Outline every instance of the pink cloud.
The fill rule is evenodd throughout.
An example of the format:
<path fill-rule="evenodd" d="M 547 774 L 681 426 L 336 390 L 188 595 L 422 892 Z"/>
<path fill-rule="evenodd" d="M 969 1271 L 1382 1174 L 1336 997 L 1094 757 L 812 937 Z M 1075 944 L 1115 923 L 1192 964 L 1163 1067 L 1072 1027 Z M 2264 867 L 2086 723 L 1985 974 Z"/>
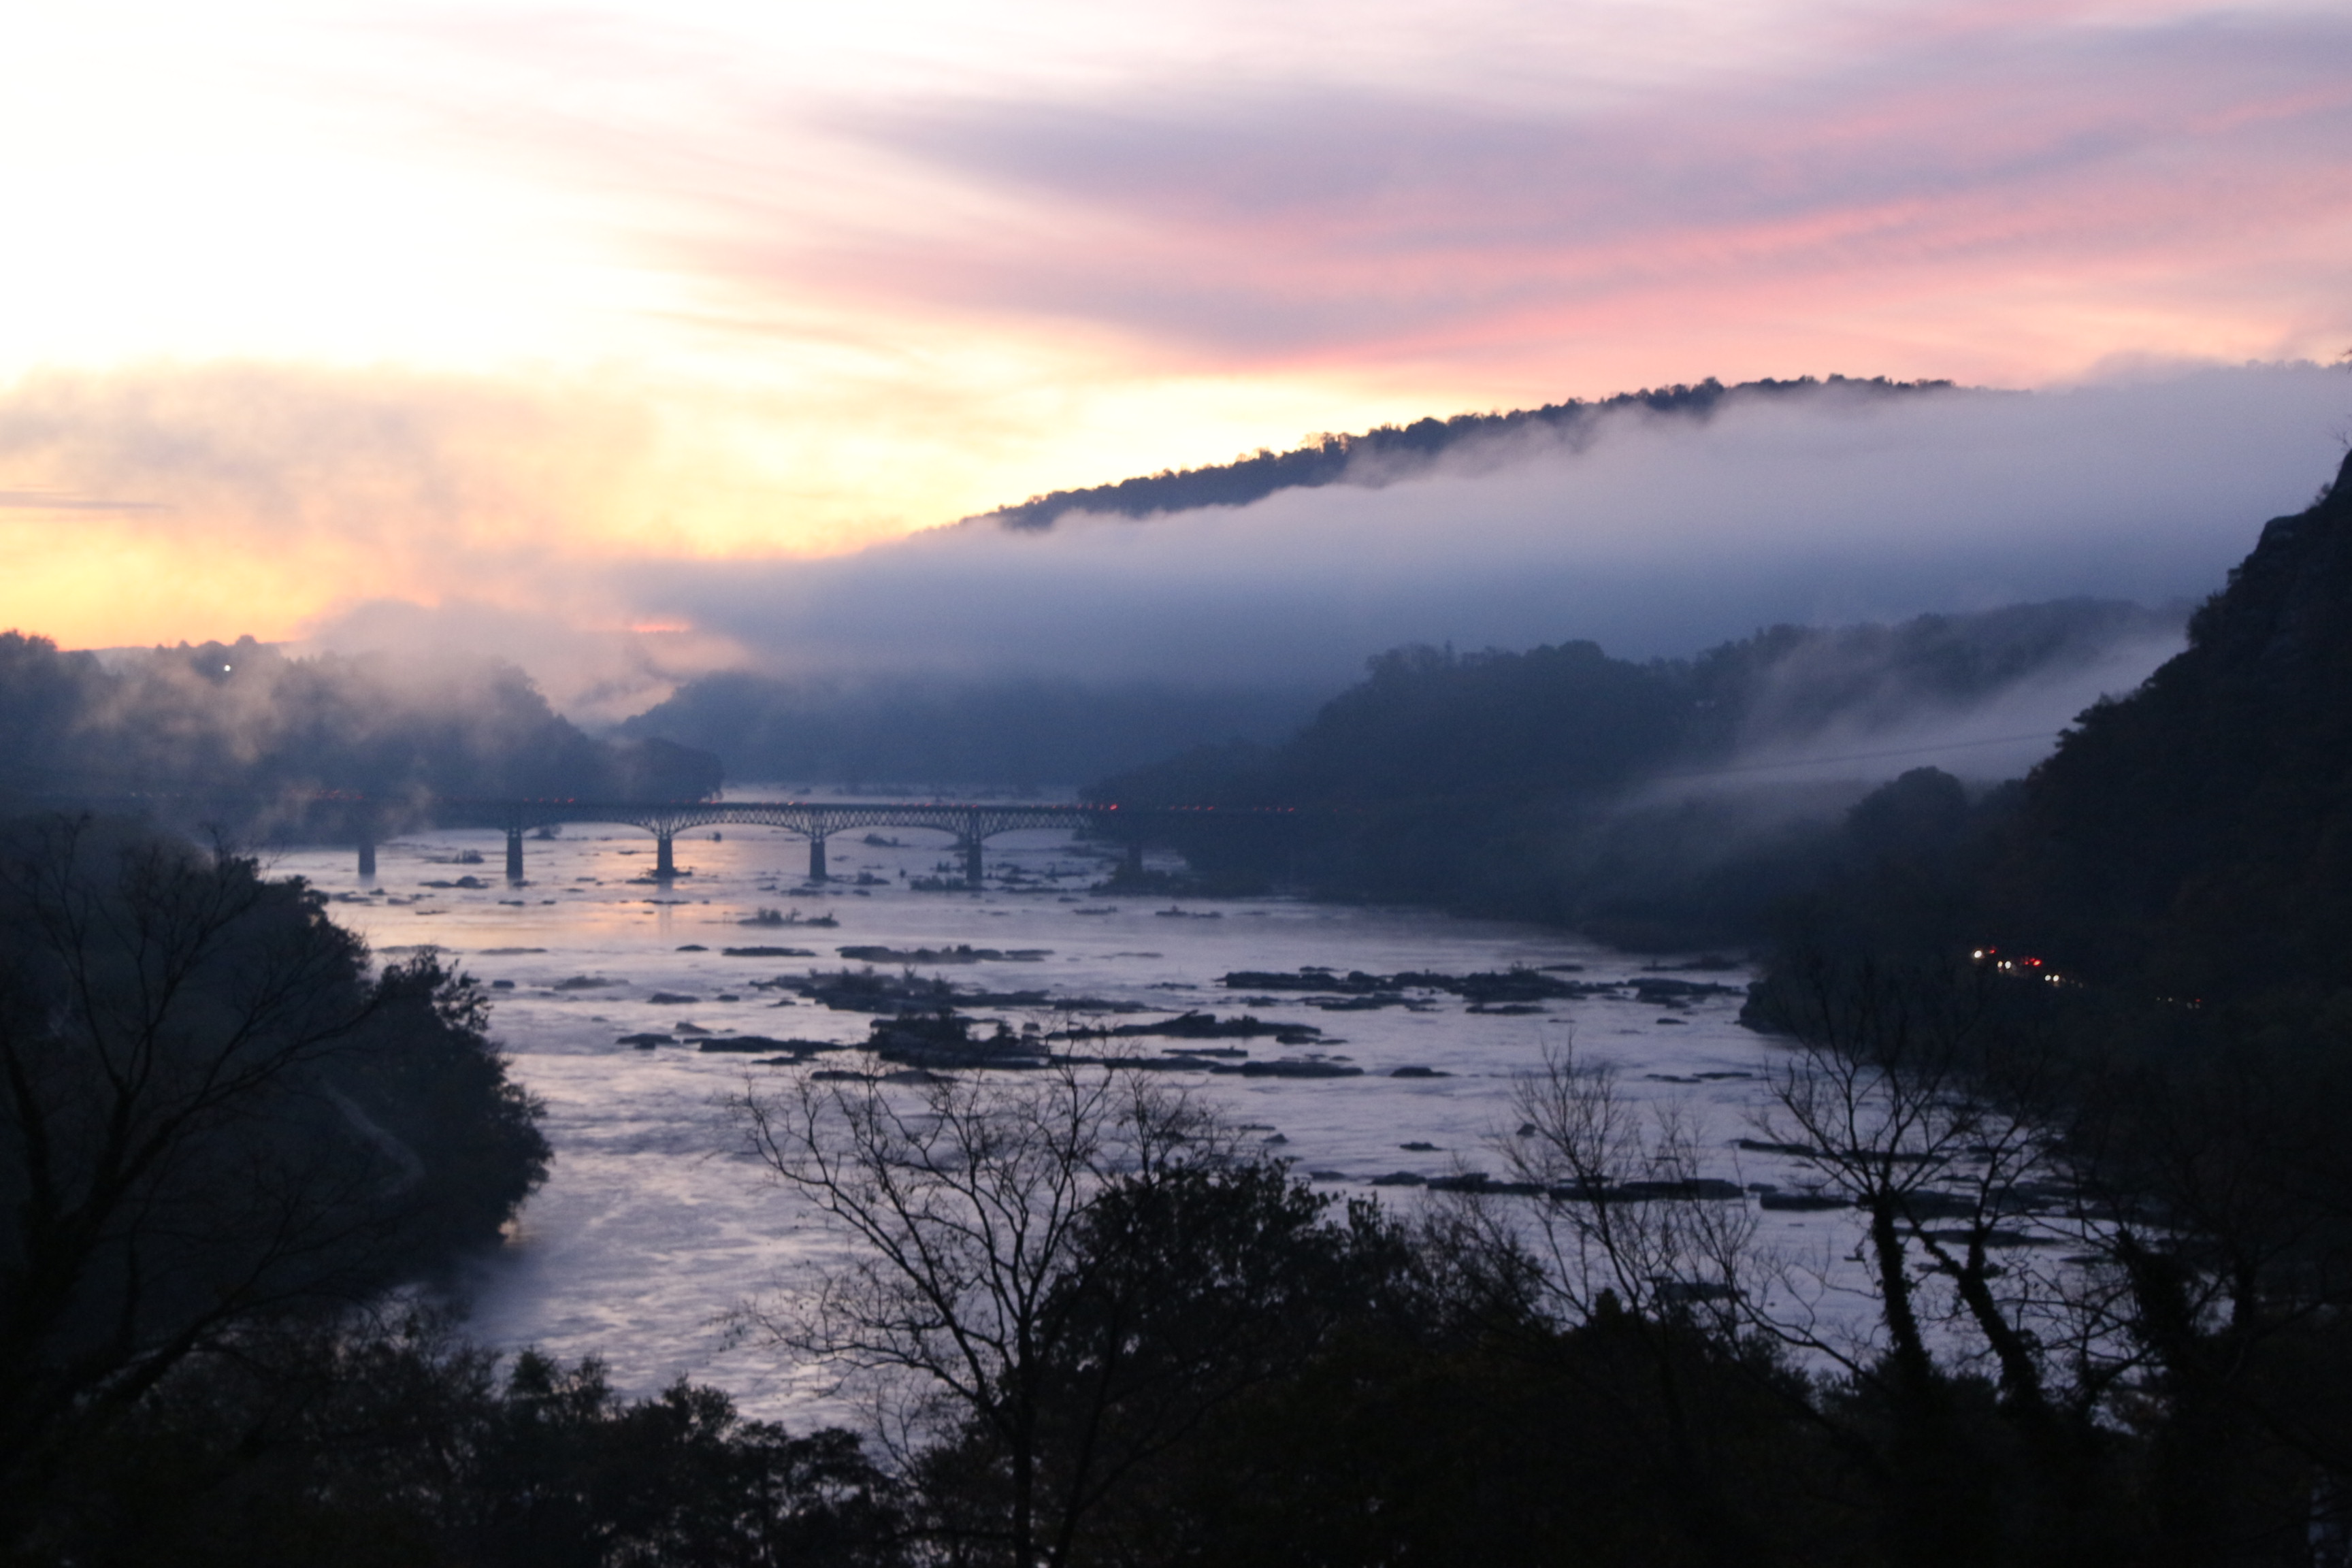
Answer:
<path fill-rule="evenodd" d="M 2068 375 L 2117 353 L 2330 358 L 2352 340 L 2352 14 L 2191 3 L 1949 0 L 1864 9 L 1779 0 L 1754 60 L 1612 73 L 1608 59 L 1465 50 L 1442 18 L 1425 24 L 1426 69 L 1409 57 L 1412 29 L 1373 4 L 1363 30 L 1396 54 L 1381 69 L 1274 26 L 1233 68 L 1129 55 L 1094 73 L 976 58 L 966 73 L 815 68 L 713 34 L 572 13 L 442 25 L 435 41 L 478 68 L 408 78 L 446 136 L 588 193 L 610 235 L 681 287 L 677 315 L 703 331 L 918 356 L 943 333 L 1082 346 L 1106 375 L 1326 374 L 1440 400 L 1603 392 L 1655 379 L 1836 370 L 2030 382 Z M 1676 58 L 1662 34 L 1640 60 Z"/>
<path fill-rule="evenodd" d="M 1244 88 L 1196 80 L 1161 83 L 1108 100 L 980 100 L 843 114 L 831 129 L 899 160 L 911 200 L 927 182 L 987 195 L 986 219 L 814 233 L 750 216 L 675 244 L 675 260 L 748 298 L 822 298 L 867 310 L 1076 323 L 1127 333 L 1176 361 L 1241 368 L 1377 360 L 1506 341 L 1769 314 L 1791 343 L 1852 321 L 1857 307 L 1893 314 L 1895 331 L 1999 331 L 2098 294 L 2161 341 L 2123 346 L 2203 353 L 2218 331 L 2271 353 L 2347 320 L 2341 248 L 2352 211 L 2352 19 L 2175 20 L 2126 28 L 1978 10 L 1959 25 L 1785 75 L 1703 82 L 1604 111 L 1547 117 L 1347 87 Z M 2043 374 L 2113 350 L 2087 327 Z"/>

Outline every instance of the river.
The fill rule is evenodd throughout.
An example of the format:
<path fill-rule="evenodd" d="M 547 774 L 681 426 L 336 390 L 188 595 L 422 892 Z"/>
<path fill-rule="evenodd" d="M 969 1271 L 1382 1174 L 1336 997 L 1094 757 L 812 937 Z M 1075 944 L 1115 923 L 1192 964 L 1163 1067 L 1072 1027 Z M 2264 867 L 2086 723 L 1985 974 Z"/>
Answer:
<path fill-rule="evenodd" d="M 908 830 L 838 836 L 831 843 L 833 882 L 802 886 L 803 841 L 757 827 L 680 836 L 675 882 L 650 880 L 654 847 L 645 834 L 625 827 L 572 827 L 528 844 L 527 885 L 509 889 L 501 874 L 504 838 L 488 831 L 433 831 L 382 846 L 377 876 L 366 889 L 348 851 L 289 851 L 275 858 L 278 874 L 303 876 L 333 899 L 333 915 L 368 938 L 378 953 L 396 957 L 431 944 L 494 984 L 493 1026 L 516 1078 L 546 1105 L 546 1130 L 557 1154 L 547 1185 L 529 1201 L 508 1245 L 471 1282 L 470 1331 L 501 1347 L 532 1345 L 568 1360 L 592 1353 L 630 1392 L 652 1391 L 681 1374 L 728 1388 L 748 1410 L 801 1421 L 840 1415 L 820 1395 L 818 1373 L 780 1358 L 772 1347 L 730 1342 L 724 1319 L 835 1246 L 800 1202 L 764 1181 L 718 1106 L 728 1093 L 783 1069 L 694 1048 L 696 1031 L 851 1042 L 866 1038 L 869 1016 L 752 984 L 854 964 L 836 951 L 845 946 L 947 950 L 960 945 L 1020 955 L 937 968 L 952 982 L 1181 1011 L 1198 1008 L 1313 1026 L 1324 1037 L 1307 1045 L 1217 1041 L 1255 1059 L 1323 1059 L 1361 1075 L 1318 1079 L 1178 1074 L 1244 1129 L 1331 1191 L 1416 1201 L 1410 1186 L 1370 1187 L 1372 1177 L 1498 1170 L 1514 1078 L 1572 1039 L 1580 1052 L 1615 1059 L 1643 1092 L 1675 1095 L 1699 1115 L 1708 1149 L 1721 1152 L 1704 1174 L 1768 1180 L 1777 1161 L 1737 1149 L 1772 1047 L 1737 1023 L 1743 971 L 1674 970 L 1658 961 L 1601 949 L 1562 931 L 1422 910 L 1334 906 L 1287 899 L 1171 900 L 1093 890 L 1111 868 L 1109 858 L 1061 830 L 1008 834 L 989 842 L 984 890 L 916 890 L 918 879 L 961 875 L 942 834 Z M 1413 1006 L 1324 1012 L 1292 996 L 1247 1004 L 1218 982 L 1228 971 L 1507 971 L 1516 965 L 1583 981 L 1629 982 L 1533 1011 L 1481 1011 L 1459 995 L 1415 993 Z M 1659 963 L 1684 983 L 1722 987 L 1665 1005 L 1636 996 L 1630 982 L 1657 977 Z M 1053 1028 L 1067 1020 L 1058 1008 L 980 1008 L 982 1017 Z M 727 957 L 722 947 L 794 947 L 815 957 Z M 620 1038 L 668 1034 L 682 1044 L 639 1049 Z M 764 908 L 799 923 L 759 926 Z"/>

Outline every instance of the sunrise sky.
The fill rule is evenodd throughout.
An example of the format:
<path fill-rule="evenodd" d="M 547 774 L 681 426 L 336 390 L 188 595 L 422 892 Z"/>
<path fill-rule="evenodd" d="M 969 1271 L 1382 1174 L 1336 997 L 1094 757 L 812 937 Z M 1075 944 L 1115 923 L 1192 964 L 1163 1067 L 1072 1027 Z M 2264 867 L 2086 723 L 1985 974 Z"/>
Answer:
<path fill-rule="evenodd" d="M 835 552 L 1026 497 L 1374 424 L 1700 379 L 1843 373 L 2037 388 L 2248 360 L 2336 362 L 2352 348 L 2352 10 L 2342 5 L 1948 0 L 1204 4 L 362 5 L 228 4 L 19 7 L 0 66 L 0 621 L 81 646 L 299 632 L 360 600 L 504 605 L 587 625 L 668 624 L 628 589 L 639 568 Z"/>

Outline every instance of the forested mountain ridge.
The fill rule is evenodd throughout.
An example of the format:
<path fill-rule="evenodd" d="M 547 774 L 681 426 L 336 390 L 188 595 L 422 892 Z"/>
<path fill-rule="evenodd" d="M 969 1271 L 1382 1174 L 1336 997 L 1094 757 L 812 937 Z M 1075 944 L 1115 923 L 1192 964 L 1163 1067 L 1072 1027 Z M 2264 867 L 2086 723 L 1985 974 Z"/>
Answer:
<path fill-rule="evenodd" d="M 1869 749 L 1871 735 L 1919 736 L 1924 728 L 2042 683 L 2095 677 L 2116 647 L 2175 636 L 2179 616 L 2113 602 L 2074 600 L 1839 629 L 1777 626 L 1686 659 L 1627 662 L 1586 641 L 1511 652 L 1400 648 L 1373 658 L 1367 679 L 1327 704 L 1310 723 L 1280 746 L 1205 748 L 1089 785 L 1088 797 L 1136 805 L 1283 805 L 1322 809 L 1307 824 L 1277 831 L 1221 822 L 1186 828 L 1187 857 L 1213 883 L 1294 882 L 1333 896 L 1416 901 L 1582 925 L 1615 940 L 1643 944 L 1733 941 L 1754 931 L 1764 909 L 1835 858 L 1836 816 L 1859 793 L 1850 785 L 1766 787 L 1644 801 L 1634 796 L 1663 775 L 1708 772 L 1753 754 Z"/>
<path fill-rule="evenodd" d="M 2352 455 L 2307 510 L 2269 521 L 2253 551 L 2189 622 L 2189 646 L 2128 697 L 2093 707 L 2027 782 L 2021 816 L 1990 895 L 2003 929 L 2085 976 L 2189 997 L 2242 994 L 2283 985 L 2338 993 L 2352 987 Z"/>
<path fill-rule="evenodd" d="M 1527 410 L 1423 418 L 1402 426 L 1382 426 L 1360 434 L 1324 434 L 1288 452 L 1260 451 L 1232 461 L 1039 495 L 963 521 L 966 524 L 992 521 L 1009 530 L 1045 531 L 1067 512 L 1093 512 L 1137 519 L 1204 507 L 1245 505 L 1286 489 L 1319 487 L 1341 482 L 1377 483 L 1403 476 L 1464 443 L 1539 430 L 1573 440 L 1602 416 L 1638 409 L 1704 421 L 1729 401 L 1837 393 L 1882 397 L 1954 389 L 1950 381 L 1902 382 L 1833 374 L 1823 380 L 1807 376 L 1788 380 L 1763 379 L 1726 387 L 1715 379 L 1617 395 L 1595 400 L 1574 399 Z"/>

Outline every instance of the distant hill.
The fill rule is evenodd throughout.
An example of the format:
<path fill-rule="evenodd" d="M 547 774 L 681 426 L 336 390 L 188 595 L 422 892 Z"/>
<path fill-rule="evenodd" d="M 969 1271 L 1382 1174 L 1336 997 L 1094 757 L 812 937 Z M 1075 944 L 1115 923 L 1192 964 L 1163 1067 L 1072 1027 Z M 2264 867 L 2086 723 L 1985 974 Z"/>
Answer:
<path fill-rule="evenodd" d="M 1397 648 L 1371 661 L 1371 673 L 1277 747 L 1207 747 L 1090 784 L 1088 797 L 1132 805 L 1314 807 L 1306 822 L 1276 828 L 1207 814 L 1185 829 L 1187 856 L 1207 880 L 1234 888 L 1294 882 L 1328 896 L 1442 904 L 1475 911 L 1578 924 L 1620 942 L 1648 946 L 1736 941 L 1756 933 L 1765 908 L 1819 875 L 1842 813 L 1864 793 L 1859 782 L 1784 785 L 1737 773 L 1743 758 L 1869 750 L 1879 734 L 1911 748 L 2007 693 L 2098 668 L 2116 647 L 2177 635 L 2180 615 L 2109 601 L 2069 600 L 1879 626 L 1773 628 L 1689 658 L 1640 663 L 1611 658 L 1591 642 L 1467 654 L 1426 647 Z M 1654 792 L 1667 778 L 1733 766 L 1735 782 L 1696 795 Z"/>
<path fill-rule="evenodd" d="M 963 521 L 967 523 L 993 521 L 1009 530 L 1049 530 L 1065 513 L 1087 512 L 1138 518 L 1206 507 L 1245 505 L 1284 489 L 1344 483 L 1376 484 L 1404 477 L 1463 444 L 1539 430 L 1570 440 L 1604 416 L 1637 409 L 1703 421 L 1733 401 L 1815 395 L 1828 391 L 1849 396 L 1892 397 L 1953 389 L 1950 381 L 1893 382 L 1882 377 L 1862 379 L 1832 374 L 1827 378 L 1765 379 L 1726 387 L 1712 377 L 1699 384 L 1632 392 L 1597 400 L 1576 399 L 1528 410 L 1423 418 L 1403 426 L 1382 426 L 1359 435 L 1324 435 L 1310 444 L 1281 454 L 1266 450 L 1227 463 L 1130 479 L 1115 483 L 1052 492 Z"/>

